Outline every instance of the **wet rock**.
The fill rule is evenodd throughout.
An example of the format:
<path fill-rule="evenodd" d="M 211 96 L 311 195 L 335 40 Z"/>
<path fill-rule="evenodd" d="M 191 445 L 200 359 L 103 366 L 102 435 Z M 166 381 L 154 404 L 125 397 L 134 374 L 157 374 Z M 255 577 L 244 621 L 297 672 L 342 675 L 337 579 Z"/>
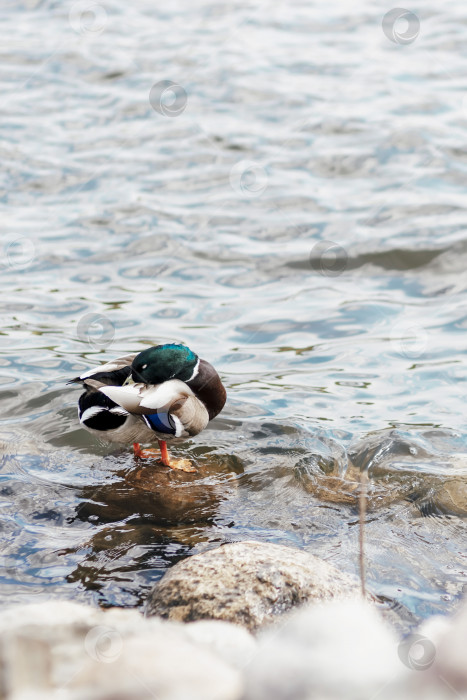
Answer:
<path fill-rule="evenodd" d="M 348 456 L 351 463 L 357 470 L 368 469 L 372 477 L 384 477 L 388 471 L 403 471 L 403 465 L 407 465 L 407 469 L 413 470 L 413 465 L 423 460 L 425 461 L 433 457 L 433 451 L 428 440 L 419 435 L 394 429 L 390 430 L 377 431 L 368 434 L 351 445 L 348 451 Z"/>
<path fill-rule="evenodd" d="M 327 563 L 305 552 L 281 545 L 248 541 L 231 544 L 188 558 L 172 567 L 154 587 L 147 601 L 147 615 L 158 615 L 173 620 L 187 621 L 203 619 L 220 619 L 236 623 L 254 631 L 263 625 L 270 623 L 296 605 L 315 600 L 328 600 L 335 597 L 354 596 L 359 591 L 356 580 Z"/>
<path fill-rule="evenodd" d="M 465 477 L 461 479 L 450 479 L 439 485 L 432 486 L 430 490 L 419 499 L 418 505 L 420 510 L 423 515 L 456 515 L 462 517 L 467 515 L 467 485 Z"/>
<path fill-rule="evenodd" d="M 329 476 L 317 475 L 310 471 L 305 472 L 302 468 L 300 479 L 305 490 L 321 502 L 327 502 L 346 505 L 357 507 L 359 496 L 359 483 L 357 480 L 347 479 L 336 476 Z"/>
<path fill-rule="evenodd" d="M 322 502 L 327 502 L 358 507 L 362 471 L 367 470 L 369 477 L 366 487 L 367 507 L 369 511 L 384 507 L 408 498 L 415 492 L 422 490 L 423 480 L 417 469 L 420 460 L 426 460 L 434 455 L 429 451 L 429 442 L 422 437 L 395 430 L 385 430 L 371 433 L 351 444 L 347 454 L 341 446 L 331 439 L 323 437 L 315 438 L 309 454 L 296 465 L 295 477 L 304 489 Z"/>
<path fill-rule="evenodd" d="M 52 602 L 34 605 L 16 606 L 0 613 L 0 668 L 1 672 L 0 697 L 4 700 L 21 698 L 73 700 L 110 700 L 147 700 L 155 697 L 159 700 L 178 700 L 183 697 L 192 700 L 239 700 L 244 689 L 241 674 L 224 660 L 233 652 L 237 662 L 250 642 L 245 631 L 240 643 L 237 629 L 233 629 L 231 640 L 227 629 L 198 629 L 156 619 L 145 619 L 135 610 L 114 609 L 107 612 L 68 602 Z"/>
<path fill-rule="evenodd" d="M 347 480 L 358 481 L 362 469 L 367 470 L 370 480 L 368 487 L 368 509 L 384 506 L 402 500 L 407 500 L 414 503 L 422 515 L 438 515 L 447 514 L 463 516 L 467 513 L 467 488 L 465 482 L 467 471 L 467 454 L 455 451 L 459 446 L 455 437 L 449 431 L 433 430 L 419 433 L 391 430 L 372 432 L 350 446 L 348 453 L 349 465 L 345 475 Z"/>
<path fill-rule="evenodd" d="M 82 501 L 77 509 L 77 517 L 82 520 L 94 519 L 95 522 L 115 522 L 129 517 L 140 518 L 163 525 L 178 525 L 182 523 L 206 523 L 211 521 L 215 514 L 219 505 L 235 487 L 236 483 L 226 462 L 215 458 L 197 463 L 197 472 L 191 473 L 169 469 L 152 459 L 138 466 L 120 470 L 114 474 L 112 482 L 83 488 L 81 492 Z"/>
<path fill-rule="evenodd" d="M 298 462 L 295 468 L 295 478 L 306 491 L 321 501 L 358 507 L 362 471 L 367 471 L 369 478 L 366 487 L 368 512 L 404 501 L 413 503 L 414 516 L 418 512 L 424 515 L 439 515 L 446 514 L 464 516 L 467 512 L 467 488 L 464 480 L 467 469 L 467 454 L 455 451 L 461 446 L 451 431 L 435 430 L 420 432 L 407 432 L 393 429 L 373 432 L 351 444 L 346 455 L 342 453 L 343 448 L 331 440 L 320 437 L 315 439 L 309 454 Z"/>
<path fill-rule="evenodd" d="M 294 476 L 304 489 L 322 502 L 326 502 L 356 505 L 358 498 L 359 479 L 354 477 L 350 478 L 344 477 L 348 464 L 347 456 L 343 447 L 337 442 L 325 436 L 315 436 L 310 445 L 308 454 L 295 465 Z"/>
<path fill-rule="evenodd" d="M 348 474 L 357 474 L 363 469 L 367 469 L 371 477 L 376 479 L 390 476 L 416 476 L 423 465 L 423 471 L 425 475 L 444 478 L 458 476 L 466 471 L 467 463 L 467 454 L 458 452 L 458 441 L 449 433 L 442 431 L 408 432 L 394 429 L 390 430 L 376 431 L 353 443 L 348 450 L 349 465 Z"/>
<path fill-rule="evenodd" d="M 323 475 L 329 475 L 338 476 L 343 474 L 347 465 L 347 456 L 344 447 L 337 441 L 327 436 L 317 435 L 313 435 L 311 439 L 307 441 L 307 453 L 306 460 L 298 463 L 295 469 L 296 475 L 299 480 L 302 473 L 313 473 Z"/>
<path fill-rule="evenodd" d="M 392 687 L 404 673 L 404 668 L 397 655 L 397 637 L 382 621 L 373 607 L 362 601 L 335 601 L 321 605 L 306 606 L 291 614 L 281 628 L 274 627 L 260 634 L 258 652 L 252 664 L 246 669 L 246 689 L 245 700 L 306 700 L 313 697 L 322 700 L 353 700 L 376 697 L 390 681 Z"/>

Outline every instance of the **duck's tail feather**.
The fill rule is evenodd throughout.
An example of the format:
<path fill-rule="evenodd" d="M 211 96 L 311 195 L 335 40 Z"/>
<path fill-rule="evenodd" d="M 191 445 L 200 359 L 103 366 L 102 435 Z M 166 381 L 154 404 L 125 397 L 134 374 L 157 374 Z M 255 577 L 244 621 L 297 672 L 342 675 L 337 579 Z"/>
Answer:
<path fill-rule="evenodd" d="M 80 423 L 91 429 L 103 432 L 120 428 L 127 420 L 129 413 L 106 396 L 100 392 L 85 392 L 80 396 L 78 409 Z"/>

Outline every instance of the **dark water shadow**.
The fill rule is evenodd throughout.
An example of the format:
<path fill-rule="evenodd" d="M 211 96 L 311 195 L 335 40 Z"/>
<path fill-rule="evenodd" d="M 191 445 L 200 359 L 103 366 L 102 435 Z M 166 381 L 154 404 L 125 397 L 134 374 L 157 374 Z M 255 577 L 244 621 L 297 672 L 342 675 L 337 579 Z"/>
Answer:
<path fill-rule="evenodd" d="M 103 605 L 108 605 L 106 589 L 117 585 L 122 593 L 131 592 L 135 604 L 141 603 L 147 586 L 146 575 L 156 581 L 166 569 L 212 539 L 211 528 L 217 517 L 220 504 L 231 496 L 237 486 L 237 477 L 243 470 L 241 462 L 232 455 L 204 454 L 200 448 L 194 458 L 197 472 L 187 473 L 165 467 L 155 459 L 132 461 L 131 465 L 113 472 L 111 482 L 81 487 L 78 494 L 80 501 L 70 522 L 79 521 L 90 523 L 97 530 L 85 542 L 62 553 L 79 555 L 79 561 L 66 580 L 71 583 L 78 582 L 88 590 L 101 592 Z"/>

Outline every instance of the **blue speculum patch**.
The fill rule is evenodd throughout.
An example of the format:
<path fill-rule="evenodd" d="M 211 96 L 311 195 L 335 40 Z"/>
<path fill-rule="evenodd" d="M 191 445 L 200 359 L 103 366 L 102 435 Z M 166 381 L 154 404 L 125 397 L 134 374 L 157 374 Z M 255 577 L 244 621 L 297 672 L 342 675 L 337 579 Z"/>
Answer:
<path fill-rule="evenodd" d="M 171 416 L 166 412 L 159 413 L 151 414 L 145 416 L 145 418 L 150 427 L 154 430 L 161 433 L 172 434 L 173 436 L 176 432 L 176 427 L 174 422 Z"/>

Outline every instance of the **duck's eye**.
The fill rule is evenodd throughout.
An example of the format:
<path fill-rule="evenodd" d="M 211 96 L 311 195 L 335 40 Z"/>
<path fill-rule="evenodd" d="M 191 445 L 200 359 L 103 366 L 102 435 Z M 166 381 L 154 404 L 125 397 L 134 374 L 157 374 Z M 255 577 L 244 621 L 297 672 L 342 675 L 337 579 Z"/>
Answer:
<path fill-rule="evenodd" d="M 145 370 L 148 366 L 147 362 L 146 364 L 142 365 L 141 370 Z"/>

